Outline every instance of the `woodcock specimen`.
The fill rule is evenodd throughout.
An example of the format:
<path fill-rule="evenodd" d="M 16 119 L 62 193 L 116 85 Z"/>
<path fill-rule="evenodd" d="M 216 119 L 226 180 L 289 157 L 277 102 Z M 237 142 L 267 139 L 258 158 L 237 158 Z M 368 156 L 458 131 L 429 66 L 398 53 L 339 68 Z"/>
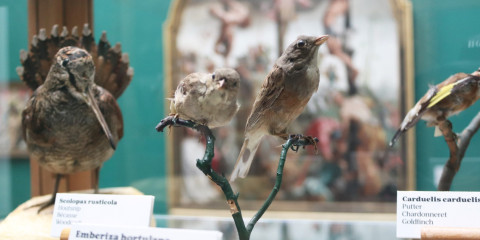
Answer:
<path fill-rule="evenodd" d="M 98 178 L 99 170 L 103 163 L 113 155 L 117 142 L 123 137 L 123 121 L 121 112 L 116 100 L 123 92 L 130 82 L 133 76 L 133 70 L 129 65 L 128 54 L 122 54 L 119 43 L 112 48 L 106 38 L 104 31 L 97 47 L 88 26 L 86 23 L 79 38 L 77 27 L 73 28 L 70 35 L 65 27 L 60 34 L 56 25 L 52 28 L 51 36 L 47 37 L 45 29 L 41 29 L 38 36 L 33 37 L 30 53 L 21 50 L 20 57 L 23 67 L 18 67 L 17 71 L 22 80 L 34 91 L 23 112 L 22 117 L 23 136 L 26 141 L 31 159 L 36 160 L 42 167 L 56 175 L 55 187 L 51 199 L 39 208 L 39 212 L 46 207 L 54 203 L 60 180 L 63 175 L 95 169 L 95 192 L 98 192 Z"/>

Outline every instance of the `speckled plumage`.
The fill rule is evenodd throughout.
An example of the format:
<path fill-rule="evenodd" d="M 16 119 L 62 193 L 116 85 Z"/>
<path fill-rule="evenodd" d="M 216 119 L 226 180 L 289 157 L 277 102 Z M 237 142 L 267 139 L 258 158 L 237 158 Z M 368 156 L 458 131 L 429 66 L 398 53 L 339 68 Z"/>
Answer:
<path fill-rule="evenodd" d="M 95 66 L 89 53 L 82 49 L 75 47 L 66 47 L 59 50 L 55 57 L 52 65 L 44 83 L 37 88 L 22 113 L 22 124 L 24 136 L 29 150 L 30 157 L 35 160 L 44 168 L 53 173 L 60 175 L 93 169 L 99 169 L 103 163 L 111 157 L 118 141 L 123 137 L 123 123 L 121 111 L 114 97 L 107 91 L 94 83 Z M 52 200 L 56 197 L 52 195 Z"/>
<path fill-rule="evenodd" d="M 237 97 L 239 89 L 240 79 L 239 75 L 234 69 L 226 68 L 216 69 L 213 74 L 207 73 L 192 73 L 185 77 L 179 84 L 175 92 L 175 95 L 171 102 L 170 111 L 171 115 L 176 115 L 180 118 L 190 120 L 214 128 L 226 125 L 231 120 L 238 110 L 239 106 L 237 102 Z"/>
<path fill-rule="evenodd" d="M 309 36 L 299 36 L 294 42 L 290 44 L 281 56 L 277 60 L 272 70 L 265 79 L 260 91 L 254 103 L 252 111 L 247 121 L 245 132 L 245 139 L 240 153 L 231 176 L 230 181 L 234 181 L 237 177 L 245 177 L 248 173 L 258 146 L 262 137 L 267 134 L 281 137 L 286 139 L 288 125 L 300 115 L 313 94 L 317 91 L 319 84 L 319 71 L 317 63 L 318 48 L 327 40 L 328 36 L 315 37 Z"/>
<path fill-rule="evenodd" d="M 23 127 L 31 158 L 38 161 L 41 166 L 52 173 L 66 174 L 93 169 L 101 166 L 103 162 L 109 159 L 115 151 L 110 143 L 91 108 L 84 102 L 59 89 L 49 89 L 41 85 L 28 102 L 23 114 Z M 111 132 L 115 143 L 119 141 L 123 134 L 123 125 L 121 113 L 115 100 L 110 93 L 96 85 L 93 94 L 109 128 L 117 131 Z"/>

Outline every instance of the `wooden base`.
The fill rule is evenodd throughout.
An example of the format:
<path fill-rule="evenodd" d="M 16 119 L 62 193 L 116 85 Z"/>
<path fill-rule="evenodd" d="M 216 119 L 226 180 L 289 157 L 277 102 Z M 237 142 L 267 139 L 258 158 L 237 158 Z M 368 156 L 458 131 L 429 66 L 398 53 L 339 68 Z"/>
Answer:
<path fill-rule="evenodd" d="M 0 224 L 0 239 L 5 240 L 30 239 L 43 240 L 58 240 L 59 238 L 50 237 L 53 209 L 53 205 L 45 209 L 37 215 L 38 207 L 30 207 L 39 203 L 46 202 L 51 196 L 50 194 L 42 196 L 35 197 L 27 201 L 19 206 L 4 219 Z M 118 188 L 110 188 L 100 189 L 98 193 L 105 194 L 134 195 L 142 195 L 144 194 L 132 187 L 120 187 Z M 75 191 L 75 193 L 93 193 L 93 189 L 80 191 Z M 151 226 L 155 226 L 155 221 L 152 217 L 152 222 Z"/>
<path fill-rule="evenodd" d="M 421 235 L 421 240 L 459 240 L 480 239 L 480 228 L 463 228 L 443 227 L 426 227 L 422 228 Z"/>

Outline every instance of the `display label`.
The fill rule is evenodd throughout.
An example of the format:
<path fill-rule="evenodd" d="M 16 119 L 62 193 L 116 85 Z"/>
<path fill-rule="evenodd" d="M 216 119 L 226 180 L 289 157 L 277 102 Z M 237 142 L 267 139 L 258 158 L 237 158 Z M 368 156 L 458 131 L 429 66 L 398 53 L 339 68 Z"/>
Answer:
<path fill-rule="evenodd" d="M 82 224 L 78 225 L 73 225 L 71 229 L 70 228 L 69 240 L 101 239 L 116 240 L 190 240 L 194 239 L 211 240 L 222 240 L 223 234 L 218 231 L 194 230 L 163 228 L 137 227 L 125 227 L 101 225 L 87 225 Z"/>
<path fill-rule="evenodd" d="M 449 192 L 427 191 L 397 191 L 397 238 L 421 238 L 421 228 L 426 227 L 434 226 L 441 227 L 480 227 L 480 221 L 477 221 L 480 210 L 480 192 Z"/>
<path fill-rule="evenodd" d="M 149 227 L 153 211 L 154 197 L 146 195 L 123 195 L 101 194 L 83 194 L 57 193 L 54 209 L 52 223 L 51 236 L 55 237 L 59 237 L 62 230 L 75 224 L 83 223 L 94 224 L 123 225 Z"/>

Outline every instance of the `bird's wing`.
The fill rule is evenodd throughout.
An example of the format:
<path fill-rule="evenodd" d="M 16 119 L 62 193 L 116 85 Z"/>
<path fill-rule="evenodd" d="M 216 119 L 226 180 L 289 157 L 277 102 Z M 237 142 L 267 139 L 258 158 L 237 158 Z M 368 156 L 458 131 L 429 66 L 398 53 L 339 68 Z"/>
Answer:
<path fill-rule="evenodd" d="M 262 116 L 264 110 L 270 108 L 283 91 L 285 84 L 284 85 L 285 78 L 283 70 L 279 67 L 275 65 L 273 70 L 269 74 L 264 82 L 260 91 L 254 103 L 252 112 L 247 121 L 246 130 L 253 128 L 258 122 Z"/>
<path fill-rule="evenodd" d="M 17 67 L 17 73 L 22 80 L 33 90 L 37 89 L 45 80 L 54 60 L 54 57 L 60 48 L 67 46 L 74 46 L 86 49 L 92 55 L 96 68 L 95 82 L 109 91 L 116 99 L 120 96 L 129 84 L 133 76 L 133 68 L 129 67 L 129 59 L 126 53 L 122 54 L 120 43 L 111 48 L 104 31 L 97 47 L 95 44 L 92 32 L 86 23 L 79 35 L 77 27 L 73 27 L 70 34 L 67 28 L 63 27 L 60 33 L 58 25 L 53 25 L 50 36 L 48 36 L 45 29 L 40 29 L 38 35 L 33 35 L 29 52 L 22 50 L 20 52 L 20 61 L 22 66 Z"/>
<path fill-rule="evenodd" d="M 22 113 L 22 123 L 21 121 L 22 127 L 22 131 L 23 139 L 27 139 L 27 133 L 26 131 L 28 128 L 32 123 L 33 115 L 35 114 L 33 106 L 35 105 L 36 101 L 36 95 L 34 92 L 34 95 L 30 98 L 25 107 Z"/>
<path fill-rule="evenodd" d="M 469 88 L 464 88 L 467 87 L 469 85 L 476 85 L 480 80 L 480 76 L 468 75 L 466 77 L 460 80 L 455 84 L 453 86 L 451 90 L 451 94 L 453 94 L 453 95 L 458 93 L 463 92 L 468 89 L 471 89 Z"/>
<path fill-rule="evenodd" d="M 179 94 L 184 95 L 188 94 L 187 93 L 189 88 L 190 88 L 187 82 L 183 81 L 181 81 L 177 87 L 176 92 L 175 90 L 175 95 Z"/>
<path fill-rule="evenodd" d="M 452 83 L 441 88 L 436 95 L 432 98 L 431 98 L 427 107 L 427 108 L 431 108 L 432 107 L 445 98 L 451 94 L 451 91 L 455 83 Z"/>
<path fill-rule="evenodd" d="M 438 85 L 437 86 L 438 92 L 429 100 L 428 104 L 427 109 L 432 107 L 434 106 L 447 97 L 452 94 L 452 91 L 456 91 L 460 86 L 460 90 L 465 83 L 468 84 L 471 75 L 470 75 L 463 73 L 458 73 L 451 76 L 447 79 Z"/>
<path fill-rule="evenodd" d="M 117 143 L 123 136 L 123 119 L 121 111 L 115 98 L 113 95 L 104 89 L 96 85 L 96 89 L 94 92 L 94 96 L 97 101 L 98 106 L 104 117 L 107 123 L 110 130 L 113 134 L 115 130 L 118 136 Z"/>
<path fill-rule="evenodd" d="M 192 73 L 187 76 L 182 80 L 177 89 L 177 91 L 179 91 L 184 95 L 190 97 L 199 101 L 203 100 L 203 98 L 207 93 L 208 88 L 207 83 L 204 78 L 206 77 L 205 74 L 199 73 Z"/>
<path fill-rule="evenodd" d="M 403 128 L 407 129 L 413 126 L 422 116 L 425 112 L 431 108 L 450 95 L 462 87 L 459 87 L 469 83 L 468 79 L 470 79 L 470 75 L 463 73 L 458 73 L 451 76 L 438 85 L 431 87 L 427 93 L 418 101 L 415 107 L 411 110 L 407 116 L 404 121 Z"/>
<path fill-rule="evenodd" d="M 42 101 L 42 95 L 37 94 L 42 87 L 40 86 L 33 94 L 27 103 L 25 108 L 22 113 L 22 130 L 23 138 L 29 142 L 44 146 L 52 144 L 55 141 L 53 136 L 49 134 L 45 134 L 45 130 L 49 129 L 48 122 L 42 121 L 45 119 L 40 116 L 44 116 L 47 114 L 39 112 L 44 108 L 38 106 Z"/>

